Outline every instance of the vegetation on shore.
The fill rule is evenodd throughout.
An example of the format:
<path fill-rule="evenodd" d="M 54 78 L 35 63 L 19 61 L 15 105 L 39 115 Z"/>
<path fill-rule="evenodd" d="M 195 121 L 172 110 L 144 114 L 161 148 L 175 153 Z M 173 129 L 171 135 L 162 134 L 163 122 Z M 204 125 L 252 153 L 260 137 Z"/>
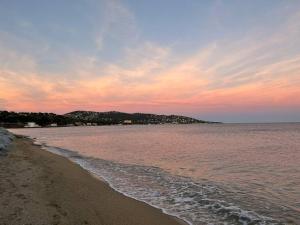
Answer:
<path fill-rule="evenodd" d="M 75 122 L 73 119 L 62 115 L 58 115 L 53 113 L 46 113 L 24 112 L 20 112 L 18 113 L 16 112 L 0 111 L 0 126 L 9 128 L 12 127 L 24 127 L 26 123 L 31 122 L 35 122 L 35 123 L 40 125 L 41 126 L 47 126 L 51 124 L 55 123 L 59 126 L 64 126 L 68 124 L 71 124 Z"/>
<path fill-rule="evenodd" d="M 162 115 L 139 113 L 128 113 L 112 111 L 108 112 L 79 111 L 71 112 L 63 115 L 59 115 L 51 113 L 17 112 L 0 111 L 0 126 L 7 127 L 23 127 L 29 122 L 33 122 L 43 127 L 48 126 L 52 124 L 59 126 L 65 126 L 98 125 L 103 125 L 126 124 L 161 124 L 172 123 L 181 124 L 204 123 L 210 123 L 207 121 L 199 120 L 192 118 L 183 116 L 173 115 Z"/>

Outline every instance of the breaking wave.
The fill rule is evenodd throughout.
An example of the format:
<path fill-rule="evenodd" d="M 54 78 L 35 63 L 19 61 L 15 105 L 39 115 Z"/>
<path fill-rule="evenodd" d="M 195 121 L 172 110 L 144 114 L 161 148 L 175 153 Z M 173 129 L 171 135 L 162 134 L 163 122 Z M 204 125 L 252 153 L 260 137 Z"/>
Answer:
<path fill-rule="evenodd" d="M 52 147 L 36 142 L 36 144 L 42 145 L 43 148 L 53 153 L 61 155 L 78 164 L 83 168 L 87 170 L 101 179 L 105 180 L 112 188 L 125 195 L 161 209 L 166 213 L 177 217 L 193 225 L 207 224 L 220 225 L 230 224 L 253 225 L 279 225 L 283 223 L 274 219 L 259 214 L 253 211 L 245 210 L 235 204 L 226 201 L 224 197 L 226 194 L 222 188 L 215 184 L 205 181 L 201 182 L 194 182 L 191 178 L 173 175 L 157 167 L 134 165 L 124 164 L 96 158 L 83 156 L 73 151 L 60 148 Z"/>

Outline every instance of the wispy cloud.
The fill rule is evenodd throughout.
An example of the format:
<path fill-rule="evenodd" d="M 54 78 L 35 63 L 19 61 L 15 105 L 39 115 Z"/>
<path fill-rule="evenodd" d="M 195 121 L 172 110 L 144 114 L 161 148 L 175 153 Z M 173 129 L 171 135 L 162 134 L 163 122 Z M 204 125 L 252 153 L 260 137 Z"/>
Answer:
<path fill-rule="evenodd" d="M 102 14 L 92 19 L 92 23 L 94 27 L 95 36 L 94 40 L 97 48 L 100 52 L 102 50 L 108 40 L 113 40 L 114 41 L 123 43 L 130 42 L 132 43 L 137 40 L 138 36 L 138 30 L 134 16 L 122 3 L 118 1 L 113 0 L 111 1 L 105 1 L 95 6 L 101 8 L 103 7 Z"/>
<path fill-rule="evenodd" d="M 183 55 L 174 48 L 140 38 L 135 15 L 118 1 L 106 1 L 101 6 L 105 6 L 105 13 L 98 17 L 93 17 L 93 24 L 94 30 L 92 39 L 97 50 L 91 54 L 69 50 L 61 60 L 66 64 L 64 70 L 55 72 L 40 70 L 38 54 L 32 54 L 6 45 L 7 38 L 1 35 L 0 40 L 0 107 L 17 110 L 36 110 L 64 112 L 75 109 L 110 110 L 114 109 L 128 111 L 183 112 L 189 114 L 223 111 L 236 111 L 251 110 L 255 108 L 276 107 L 296 107 L 300 109 L 300 101 L 294 96 L 300 96 L 300 13 L 290 15 L 275 28 L 266 28 L 262 26 L 244 35 L 235 38 L 215 40 L 203 47 L 198 47 L 189 55 Z M 121 43 L 120 56 L 112 60 L 103 59 L 102 52 L 107 45 L 112 44 L 111 39 Z M 48 52 L 46 47 L 43 51 Z"/>

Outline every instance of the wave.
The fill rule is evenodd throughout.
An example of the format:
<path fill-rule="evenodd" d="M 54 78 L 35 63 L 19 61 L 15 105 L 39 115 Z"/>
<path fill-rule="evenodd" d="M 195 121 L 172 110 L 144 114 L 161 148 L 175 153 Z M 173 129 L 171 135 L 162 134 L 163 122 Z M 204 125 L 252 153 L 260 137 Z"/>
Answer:
<path fill-rule="evenodd" d="M 37 144 L 42 145 L 42 148 L 53 153 L 63 156 L 76 163 L 101 179 L 105 180 L 113 189 L 127 196 L 146 203 L 157 208 L 162 209 L 164 213 L 177 217 L 192 225 L 209 224 L 219 225 L 230 224 L 255 225 L 279 225 L 284 224 L 279 221 L 259 214 L 253 211 L 245 210 L 234 204 L 224 200 L 224 193 L 222 189 L 216 185 L 205 181 L 201 182 L 194 182 L 191 178 L 179 176 L 175 176 L 157 167 L 123 164 L 97 158 L 83 156 L 74 151 L 55 147 L 48 146 L 43 143 L 35 142 Z"/>

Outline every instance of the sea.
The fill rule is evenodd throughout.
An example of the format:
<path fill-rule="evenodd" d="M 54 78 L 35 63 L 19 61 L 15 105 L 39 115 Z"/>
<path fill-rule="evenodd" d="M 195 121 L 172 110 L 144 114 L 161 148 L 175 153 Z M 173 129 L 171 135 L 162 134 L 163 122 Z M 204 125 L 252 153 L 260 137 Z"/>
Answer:
<path fill-rule="evenodd" d="M 106 182 L 114 189 L 123 194 L 161 209 L 166 213 L 178 217 L 192 225 L 224 225 L 239 224 L 243 225 L 300 224 L 300 123 L 271 123 L 269 124 L 226 124 L 156 125 L 100 126 L 45 128 L 11 129 L 13 133 L 28 136 L 33 139 L 46 150 L 66 157 Z"/>

